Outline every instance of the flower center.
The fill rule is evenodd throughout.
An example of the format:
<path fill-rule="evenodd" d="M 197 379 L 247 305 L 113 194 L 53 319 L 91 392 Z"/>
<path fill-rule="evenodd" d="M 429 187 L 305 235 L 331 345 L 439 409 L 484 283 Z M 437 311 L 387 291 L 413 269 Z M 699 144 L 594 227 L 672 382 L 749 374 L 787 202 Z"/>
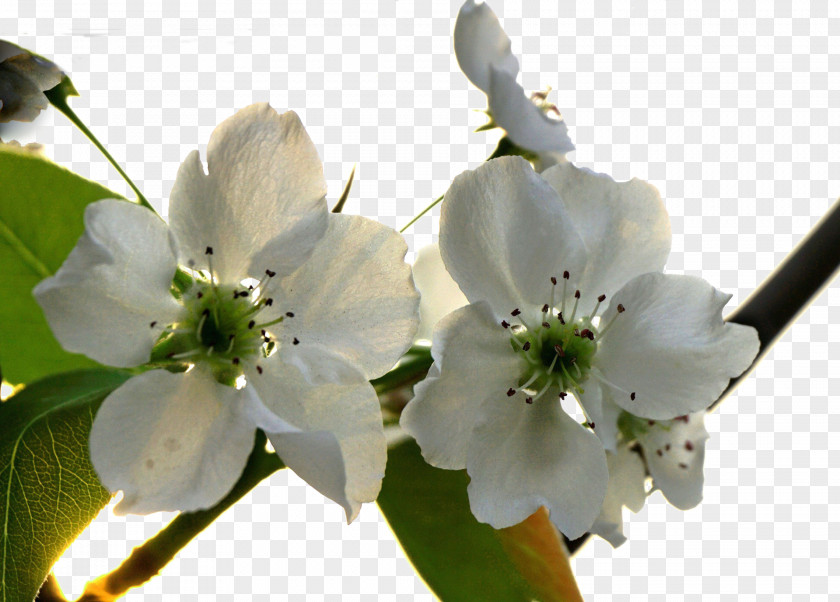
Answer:
<path fill-rule="evenodd" d="M 242 374 L 242 362 L 254 362 L 258 373 L 263 373 L 258 361 L 268 357 L 277 349 L 278 340 L 274 333 L 280 323 L 295 316 L 293 312 L 271 312 L 271 316 L 259 315 L 274 304 L 274 299 L 268 295 L 268 285 L 275 272 L 267 269 L 261 281 L 246 285 L 247 280 L 237 286 L 219 284 L 212 270 L 212 248 L 207 246 L 208 271 L 193 272 L 194 277 L 180 271 L 174 283 L 175 293 L 185 309 L 181 320 L 167 327 L 152 354 L 153 361 L 184 366 L 201 362 L 210 367 L 219 382 L 232 385 Z M 292 344 L 298 345 L 298 339 L 293 337 Z"/>
<path fill-rule="evenodd" d="M 553 389 L 558 392 L 562 400 L 568 392 L 575 394 L 584 393 L 583 384 L 592 373 L 593 361 L 600 341 L 613 322 L 602 325 L 597 321 L 598 311 L 607 296 L 600 295 L 594 308 L 589 314 L 580 315 L 578 311 L 581 294 L 577 290 L 567 298 L 567 286 L 569 271 L 563 273 L 563 288 L 560 307 L 555 307 L 555 292 L 558 282 L 557 278 L 551 277 L 551 293 L 549 302 L 536 312 L 537 321 L 523 318 L 521 310 L 517 308 L 511 312 L 512 320 L 520 322 L 516 325 L 502 319 L 501 326 L 510 330 L 512 347 L 523 357 L 523 368 L 516 386 L 508 389 L 507 395 L 511 397 L 520 391 L 526 393 L 526 403 L 532 403 Z M 618 305 L 618 314 L 623 313 L 625 307 Z"/>

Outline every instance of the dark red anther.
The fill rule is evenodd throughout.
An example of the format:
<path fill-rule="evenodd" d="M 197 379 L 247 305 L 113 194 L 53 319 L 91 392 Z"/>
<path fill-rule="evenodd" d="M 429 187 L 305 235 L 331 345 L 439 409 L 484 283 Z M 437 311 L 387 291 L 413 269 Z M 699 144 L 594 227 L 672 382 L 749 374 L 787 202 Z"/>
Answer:
<path fill-rule="evenodd" d="M 530 341 L 526 341 L 522 348 L 523 351 L 529 351 L 531 347 L 531 343 Z"/>
<path fill-rule="evenodd" d="M 635 392 L 631 392 L 630 397 L 631 400 L 635 400 L 636 396 L 636 394 Z"/>
<path fill-rule="evenodd" d="M 580 337 L 582 338 L 586 338 L 590 340 L 594 340 L 594 335 L 590 329 L 583 329 L 580 333 Z"/>
<path fill-rule="evenodd" d="M 570 274 L 569 271 L 564 271 L 563 276 L 563 278 L 567 280 L 570 278 Z"/>
<path fill-rule="evenodd" d="M 577 360 L 577 357 L 575 356 L 570 358 L 569 363 L 573 365 L 576 364 Z"/>
<path fill-rule="evenodd" d="M 665 451 L 670 451 L 671 447 L 670 443 L 669 443 L 665 445 Z"/>
<path fill-rule="evenodd" d="M 589 422 L 587 423 L 590 428 L 594 430 L 595 427 L 595 423 L 593 422 Z"/>
<path fill-rule="evenodd" d="M 510 324 L 505 320 L 502 320 L 501 322 L 501 326 L 506 329 L 509 328 Z"/>
<path fill-rule="evenodd" d="M 625 307 L 621 304 L 618 304 L 616 309 L 618 313 L 622 313 L 625 311 Z"/>
<path fill-rule="evenodd" d="M 580 333 L 579 329 L 575 328 L 573 332 L 573 335 L 577 337 L 580 337 Z"/>
<path fill-rule="evenodd" d="M 606 295 L 604 294 L 602 294 L 597 298 L 598 302 L 602 302 L 605 301 L 606 297 Z"/>
<path fill-rule="evenodd" d="M 509 388 L 507 392 L 507 396 L 510 397 L 512 397 L 516 393 L 515 389 L 511 388 Z"/>
<path fill-rule="evenodd" d="M 552 285 L 556 285 L 557 283 L 557 278 L 553 276 L 550 278 Z"/>
<path fill-rule="evenodd" d="M 261 335 L 264 337 L 266 337 L 266 330 L 264 329 L 261 330 Z"/>
<path fill-rule="evenodd" d="M 263 374 L 263 368 L 257 364 L 256 369 L 258 373 L 259 374 Z"/>
<path fill-rule="evenodd" d="M 689 451 L 693 451 L 694 450 L 694 446 L 692 442 L 690 440 L 686 440 L 685 445 L 685 449 Z"/>
<path fill-rule="evenodd" d="M 268 306 L 272 306 L 273 304 L 273 298 L 267 298 L 265 301 L 265 305 Z"/>
<path fill-rule="evenodd" d="M 197 291 L 196 297 L 197 299 L 201 299 L 203 296 L 203 292 L 199 291 L 198 293 Z"/>
<path fill-rule="evenodd" d="M 292 342 L 293 342 L 293 345 L 298 345 L 300 343 L 299 339 L 298 339 L 295 337 Z"/>
<path fill-rule="evenodd" d="M 240 358 L 238 357 L 233 357 L 232 360 L 233 365 L 239 365 L 240 361 Z"/>
<path fill-rule="evenodd" d="M 205 255 L 213 255 L 213 249 L 211 246 L 207 246 L 205 251 Z"/>
<path fill-rule="evenodd" d="M 251 320 L 250 322 L 249 320 L 248 327 L 249 329 L 253 329 L 255 325 L 255 320 Z"/>
<path fill-rule="evenodd" d="M 575 299 L 579 299 L 581 295 L 579 290 L 576 290 L 574 295 Z"/>
<path fill-rule="evenodd" d="M 554 347 L 555 351 L 560 358 L 561 358 L 565 357 L 565 353 L 561 345 L 557 344 Z"/>
<path fill-rule="evenodd" d="M 663 453 L 661 449 L 657 449 L 656 452 L 659 457 L 662 457 L 663 455 Z"/>
<path fill-rule="evenodd" d="M 549 308 L 549 306 L 550 305 L 546 304 L 542 307 L 542 313 L 544 313 L 548 312 Z"/>
<path fill-rule="evenodd" d="M 511 316 L 517 316 L 521 314 L 521 312 L 519 308 L 515 308 L 511 313 Z"/>
<path fill-rule="evenodd" d="M 688 469 L 688 465 L 685 463 L 681 463 L 683 462 L 679 463 L 679 467 L 682 469 Z"/>
<path fill-rule="evenodd" d="M 526 397 L 525 401 L 526 401 L 527 404 L 532 404 L 533 402 L 533 398 L 531 397 Z"/>
<path fill-rule="evenodd" d="M 156 326 L 157 322 L 158 321 L 152 321 L 150 324 L 150 328 L 154 328 Z"/>
<path fill-rule="evenodd" d="M 675 418 L 673 419 L 675 420 L 679 420 L 684 422 L 687 423 L 689 422 L 689 416 L 687 415 L 682 415 Z"/>
<path fill-rule="evenodd" d="M 557 317 L 561 324 L 561 325 L 565 325 L 566 323 L 563 316 L 562 312 L 558 312 Z"/>
<path fill-rule="evenodd" d="M 271 278 L 275 276 L 276 274 L 276 272 L 268 269 L 266 269 L 265 274 Z"/>
<path fill-rule="evenodd" d="M 546 328 L 546 329 L 550 328 L 550 324 L 547 322 L 542 322 L 542 327 Z"/>
<path fill-rule="evenodd" d="M 296 315 L 292 312 L 286 312 L 285 315 L 290 318 L 292 318 Z"/>
<path fill-rule="evenodd" d="M 648 420 L 648 424 L 649 426 L 653 426 L 655 423 L 655 421 L 653 420 Z"/>
<path fill-rule="evenodd" d="M 209 316 L 210 310 L 209 312 L 209 308 L 205 308 L 202 313 L 202 316 Z"/>
<path fill-rule="evenodd" d="M 562 401 L 563 400 L 566 398 L 567 394 L 566 392 L 561 392 L 559 393 L 559 397 Z"/>

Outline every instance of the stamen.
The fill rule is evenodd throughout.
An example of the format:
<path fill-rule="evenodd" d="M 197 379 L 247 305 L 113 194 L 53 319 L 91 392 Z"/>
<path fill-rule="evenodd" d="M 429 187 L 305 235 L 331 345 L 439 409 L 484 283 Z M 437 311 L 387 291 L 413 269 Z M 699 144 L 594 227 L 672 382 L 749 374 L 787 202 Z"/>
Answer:
<path fill-rule="evenodd" d="M 286 316 L 290 318 L 292 318 L 296 315 L 292 312 L 289 311 L 285 313 Z"/>
<path fill-rule="evenodd" d="M 510 322 L 509 324 L 506 320 L 502 320 L 501 322 L 501 326 L 505 329 L 509 328 L 510 326 Z"/>
<path fill-rule="evenodd" d="M 596 315 L 601 304 L 606 298 L 606 294 L 601 294 L 597 299 L 596 305 L 595 306 L 589 317 L 589 321 L 591 322 Z"/>
<path fill-rule="evenodd" d="M 516 390 L 512 388 L 509 388 L 507 392 L 507 396 L 510 397 L 511 397 L 516 394 Z"/>
<path fill-rule="evenodd" d="M 566 323 L 564 319 L 562 311 L 557 313 L 557 319 L 560 321 L 561 325 L 565 325 Z"/>
<path fill-rule="evenodd" d="M 631 392 L 630 397 L 630 398 L 633 402 L 636 398 L 636 394 L 635 392 Z"/>
<path fill-rule="evenodd" d="M 542 327 L 546 329 L 550 329 L 550 323 L 546 322 L 542 322 Z"/>
<path fill-rule="evenodd" d="M 248 324 L 248 329 L 252 329 L 254 328 L 256 324 L 255 320 L 250 320 Z"/>
<path fill-rule="evenodd" d="M 598 336 L 599 341 L 602 340 L 606 333 L 610 328 L 613 324 L 619 315 L 625 312 L 625 308 L 622 304 L 618 304 L 616 308 L 616 313 L 605 326 L 601 329 L 599 329 Z"/>
<path fill-rule="evenodd" d="M 201 318 L 197 327 L 196 332 L 196 337 L 198 342 L 201 343 L 202 339 L 201 335 L 204 325 L 209 314 L 209 310 L 205 308 L 201 315 Z"/>
<path fill-rule="evenodd" d="M 239 357 L 235 357 L 231 359 L 233 365 L 239 365 L 240 361 L 240 359 Z"/>
<path fill-rule="evenodd" d="M 517 389 L 517 391 L 521 391 L 529 387 L 532 383 L 538 379 L 541 375 L 539 372 L 535 372 L 524 384 Z"/>
<path fill-rule="evenodd" d="M 551 280 L 552 286 L 550 296 L 550 301 L 549 305 L 552 309 L 554 307 L 555 299 L 555 293 L 557 281 L 556 277 L 552 276 L 550 280 Z"/>
<path fill-rule="evenodd" d="M 559 394 L 559 398 L 564 401 L 568 394 L 564 391 L 561 391 Z"/>
<path fill-rule="evenodd" d="M 549 305 L 547 304 L 545 304 L 542 308 L 542 312 L 543 314 L 547 313 L 549 309 Z"/>
<path fill-rule="evenodd" d="M 156 326 L 157 322 L 158 321 L 152 321 L 150 324 L 150 328 L 154 328 Z"/>
<path fill-rule="evenodd" d="M 521 314 L 521 312 L 519 308 L 515 308 L 511 313 L 511 316 L 515 317 Z"/>
<path fill-rule="evenodd" d="M 571 317 L 569 321 L 573 323 L 575 321 L 576 313 L 578 306 L 578 305 L 580 298 L 580 291 L 576 290 L 574 295 L 575 301 L 573 308 Z"/>
<path fill-rule="evenodd" d="M 527 404 L 532 404 L 534 400 L 533 399 L 532 397 L 526 397 L 526 400 L 525 400 Z"/>
<path fill-rule="evenodd" d="M 565 302 L 567 295 L 567 283 L 570 277 L 569 271 L 564 271 L 563 276 L 564 281 L 563 284 L 563 290 L 561 308 L 561 313 L 565 313 Z"/>
<path fill-rule="evenodd" d="M 264 323 L 262 323 L 256 326 L 262 329 L 260 332 L 265 333 L 265 328 L 278 323 L 282 323 L 286 317 L 280 316 L 274 320 Z"/>
<path fill-rule="evenodd" d="M 694 447 L 692 442 L 688 440 L 686 440 L 685 445 L 685 449 L 689 451 L 693 451 Z"/>
<path fill-rule="evenodd" d="M 259 375 L 263 374 L 263 369 L 261 366 L 257 365 L 256 368 L 257 371 Z"/>
<path fill-rule="evenodd" d="M 530 341 L 526 341 L 524 345 L 522 346 L 522 350 L 527 352 L 528 351 L 529 351 L 531 347 L 531 343 Z"/>
<path fill-rule="evenodd" d="M 236 335 L 233 334 L 229 335 L 229 346 L 226 352 L 226 353 L 230 353 L 233 349 L 235 345 L 235 336 Z"/>
<path fill-rule="evenodd" d="M 299 339 L 295 338 L 293 338 L 293 345 L 298 345 L 300 343 Z"/>
<path fill-rule="evenodd" d="M 556 354 L 559 357 L 565 357 L 565 352 L 562 346 L 558 344 L 554 346 L 554 347 Z"/>
<path fill-rule="evenodd" d="M 189 351 L 178 354 L 171 354 L 167 356 L 171 359 L 182 359 L 195 356 L 201 354 L 201 349 L 197 349 Z"/>

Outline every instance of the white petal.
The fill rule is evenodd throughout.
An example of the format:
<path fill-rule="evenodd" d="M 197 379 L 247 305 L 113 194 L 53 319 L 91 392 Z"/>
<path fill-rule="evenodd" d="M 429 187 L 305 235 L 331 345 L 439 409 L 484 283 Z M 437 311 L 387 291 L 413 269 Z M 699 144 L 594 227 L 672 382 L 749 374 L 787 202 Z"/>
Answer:
<path fill-rule="evenodd" d="M 438 244 L 432 244 L 420 249 L 412 269 L 416 286 L 421 295 L 420 304 L 420 324 L 416 337 L 418 339 L 431 340 L 433 330 L 438 321 L 451 312 L 469 303 L 458 286 L 444 266 Z"/>
<path fill-rule="evenodd" d="M 518 524 L 544 505 L 549 510 L 550 518 L 560 531 L 572 540 L 579 537 L 589 529 L 599 513 L 607 489 L 608 473 L 603 447 L 595 435 L 577 423 L 563 411 L 558 400 L 539 400 L 529 406 L 517 397 L 510 399 L 502 397 L 487 401 L 482 410 L 484 420 L 476 427 L 470 440 L 467 470 L 471 478 L 468 491 L 472 511 L 476 518 L 498 529 Z"/>
<path fill-rule="evenodd" d="M 520 157 L 503 157 L 487 162 L 473 171 L 467 171 L 455 178 L 442 203 L 440 249 L 446 267 L 470 302 L 486 300 L 500 317 L 522 306 L 539 307 L 549 301 L 551 289 L 550 277 L 560 278 L 564 270 L 579 274 L 586 262 L 586 250 L 556 192 Z"/>
<path fill-rule="evenodd" d="M 280 282 L 275 305 L 281 312 L 292 311 L 296 316 L 282 323 L 285 338 L 298 337 L 300 349 L 309 347 L 342 357 L 371 378 L 378 377 L 390 369 L 410 346 L 419 322 L 419 295 L 413 283 L 410 266 L 403 261 L 407 248 L 403 238 L 393 230 L 375 221 L 358 216 L 330 214 L 329 227 L 309 260 L 294 274 Z"/>
<path fill-rule="evenodd" d="M 510 345 L 509 333 L 496 322 L 490 309 L 484 302 L 459 309 L 442 319 L 435 331 L 432 351 L 435 361 L 428 377 L 415 387 L 415 396 L 404 409 L 400 422 L 401 426 L 416 439 L 427 462 L 440 468 L 461 469 L 466 468 L 468 439 L 480 415 L 480 409 L 486 398 L 510 400 L 506 395 L 508 388 L 517 387 L 522 367 L 520 359 Z"/>
<path fill-rule="evenodd" d="M 545 152 L 566 153 L 576 150 L 569 136 L 566 123 L 561 119 L 552 119 L 525 95 L 523 87 L 516 82 L 515 74 L 491 65 L 491 86 L 488 98 L 490 113 L 497 124 L 507 132 L 509 138 L 519 147 L 534 152 Z"/>
<path fill-rule="evenodd" d="M 455 55 L 460 67 L 469 80 L 481 90 L 489 94 L 490 88 L 490 65 L 505 71 L 515 77 L 519 70 L 518 61 L 511 51 L 511 42 L 501 27 L 496 16 L 486 3 L 474 0 L 467 0 L 460 9 L 454 28 L 454 47 Z"/>
<path fill-rule="evenodd" d="M 706 442 L 709 437 L 704 425 L 705 412 L 698 412 L 682 418 L 675 419 L 663 425 L 658 424 L 651 427 L 647 434 L 638 438 L 643 448 L 655 487 L 660 489 L 669 502 L 681 510 L 686 510 L 694 507 L 702 501 L 704 455 Z"/>
<path fill-rule="evenodd" d="M 616 387 L 614 401 L 632 414 L 653 419 L 667 419 L 706 408 L 719 397 L 732 378 L 738 376 L 751 365 L 759 349 L 759 340 L 754 328 L 722 321 L 721 312 L 729 297 L 698 277 L 652 273 L 636 277 L 616 293 L 603 319 L 609 321 L 616 313 L 617 304 L 622 304 L 627 310 L 618 316 L 596 353 L 595 361 L 607 380 Z"/>
<path fill-rule="evenodd" d="M 646 497 L 644 485 L 646 475 L 644 465 L 639 455 L 624 445 L 614 453 L 607 453 L 607 463 L 609 471 L 609 480 L 605 497 L 600 514 L 590 530 L 594 534 L 601 536 L 610 543 L 613 547 L 617 547 L 625 542 L 626 538 L 623 533 L 623 523 L 622 508 L 626 507 L 635 512 L 639 512 L 643 507 Z"/>
<path fill-rule="evenodd" d="M 196 369 L 184 374 L 175 374 L 162 370 L 151 371 L 132 378 L 105 399 L 95 418 L 90 437 L 90 452 L 93 465 L 103 485 L 112 491 L 124 490 L 124 497 L 115 509 L 118 514 L 176 510 L 191 511 L 212 507 L 228 493 L 240 476 L 254 444 L 255 426 L 242 411 L 243 394 L 235 389 L 216 383 L 211 376 Z"/>
<path fill-rule="evenodd" d="M 584 392 L 579 395 L 580 403 L 583 407 L 589 420 L 594 424 L 594 431 L 601 441 L 605 449 L 611 452 L 616 452 L 618 429 L 617 421 L 622 409 L 614 403 L 611 389 L 591 378 L 585 385 Z"/>
<path fill-rule="evenodd" d="M 152 347 L 164 328 L 176 320 L 182 309 L 169 292 L 177 266 L 168 226 L 152 212 L 134 203 L 115 200 L 104 200 L 90 204 L 84 213 L 85 231 L 75 247 L 56 274 L 38 284 L 33 293 L 57 339 L 67 351 L 82 353 L 106 365 L 122 367 L 135 366 L 148 361 Z"/>
<path fill-rule="evenodd" d="M 170 222 L 177 236 L 182 259 L 186 262 L 194 261 L 198 269 L 208 268 L 205 251 L 208 246 L 213 248 L 213 269 L 221 283 L 236 284 L 246 276 L 260 278 L 266 268 L 282 274 L 291 272 L 305 260 L 326 228 L 327 208 L 325 199 L 326 187 L 322 165 L 316 149 L 296 114 L 290 111 L 281 115 L 265 103 L 246 107 L 220 124 L 213 132 L 207 149 L 208 175 L 204 170 L 197 150 L 187 156 L 178 173 L 171 195 Z M 252 259 L 258 260 L 256 267 L 251 266 Z"/>
<path fill-rule="evenodd" d="M 566 162 L 557 165 L 543 172 L 542 176 L 559 194 L 577 230 L 589 251 L 589 260 L 586 273 L 578 282 L 583 295 L 581 302 L 587 309 L 601 293 L 610 297 L 635 276 L 650 272 L 662 272 L 670 252 L 671 242 L 671 229 L 668 215 L 660 195 L 655 187 L 639 179 L 618 183 L 607 175 L 593 172 Z"/>
<path fill-rule="evenodd" d="M 349 384 L 328 384 L 313 386 L 296 370 L 276 361 L 267 360 L 262 374 L 249 369 L 247 388 L 255 391 L 262 410 L 252 414 L 260 428 L 264 429 L 278 454 L 288 467 L 324 495 L 342 505 L 350 523 L 357 515 L 362 503 L 376 500 L 384 475 L 387 451 L 379 403 L 375 391 L 362 374 L 357 372 L 356 380 Z"/>

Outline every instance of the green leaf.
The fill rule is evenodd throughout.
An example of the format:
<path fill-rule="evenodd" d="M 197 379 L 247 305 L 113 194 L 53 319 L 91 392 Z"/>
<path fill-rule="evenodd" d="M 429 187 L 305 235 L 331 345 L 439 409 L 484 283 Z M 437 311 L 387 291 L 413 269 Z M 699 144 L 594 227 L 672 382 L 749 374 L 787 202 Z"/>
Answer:
<path fill-rule="evenodd" d="M 105 397 L 129 378 L 127 373 L 107 370 L 89 370 L 52 376 L 28 386 L 0 405 L 0 569 L 0 602 L 32 600 L 57 559 L 108 502 L 110 495 L 99 483 L 88 457 L 88 438 L 94 414 Z"/>
<path fill-rule="evenodd" d="M 439 598 L 445 602 L 496 600 L 529 602 L 533 600 L 554 601 L 581 599 L 575 583 L 558 533 L 547 519 L 538 512 L 521 525 L 499 531 L 477 522 L 470 510 L 467 494 L 468 477 L 465 471 L 452 471 L 437 469 L 425 463 L 415 442 L 411 441 L 389 450 L 386 473 L 378 503 L 389 524 L 418 572 Z"/>
<path fill-rule="evenodd" d="M 0 363 L 3 367 L 3 378 L 12 383 L 30 382 L 49 374 L 98 365 L 84 356 L 66 353 L 54 338 L 41 310 L 30 293 L 37 283 L 57 270 L 83 233 L 83 211 L 90 202 L 105 198 L 123 198 L 117 193 L 79 176 L 41 156 L 9 148 L 0 148 Z"/>

